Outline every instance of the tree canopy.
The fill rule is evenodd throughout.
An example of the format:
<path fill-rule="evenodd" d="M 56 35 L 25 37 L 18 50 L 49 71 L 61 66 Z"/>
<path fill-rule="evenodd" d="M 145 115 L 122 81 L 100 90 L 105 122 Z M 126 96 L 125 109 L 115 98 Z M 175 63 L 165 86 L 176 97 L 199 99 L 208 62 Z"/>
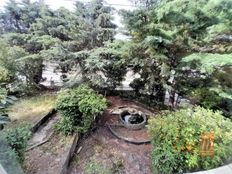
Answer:
<path fill-rule="evenodd" d="M 212 78 L 212 75 L 219 71 L 226 76 L 227 72 L 222 70 L 226 66 L 231 66 L 231 42 L 230 38 L 232 33 L 231 28 L 231 9 L 232 1 L 216 0 L 218 1 L 204 0 L 191 1 L 189 0 L 162 0 L 147 9 L 142 8 L 132 11 L 121 11 L 124 18 L 124 22 L 132 38 L 132 44 L 131 49 L 133 53 L 135 50 L 137 55 L 131 54 L 131 58 L 134 64 L 134 70 L 140 73 L 141 78 L 134 82 L 133 87 L 141 88 L 141 84 L 152 94 L 158 94 L 160 97 L 160 91 L 164 91 L 168 88 L 170 95 L 170 101 L 174 103 L 174 98 L 176 93 L 183 95 L 188 95 L 189 90 L 182 90 L 190 87 L 183 86 L 183 84 L 192 86 L 193 80 L 199 80 L 206 83 L 205 78 Z M 134 61 L 138 54 L 136 50 L 139 50 L 139 58 L 136 65 Z M 202 69 L 208 72 L 203 75 Z M 197 89 L 202 86 L 196 86 Z M 225 88 L 221 86 L 219 88 Z"/>
<path fill-rule="evenodd" d="M 96 88 L 105 88 L 115 89 L 122 81 L 126 73 L 130 70 L 139 75 L 130 85 L 139 96 L 144 94 L 149 95 L 151 100 L 157 100 L 163 103 L 166 91 L 169 91 L 169 102 L 175 107 L 176 95 L 190 99 L 194 102 L 200 103 L 203 99 L 199 96 L 208 90 L 211 96 L 224 98 L 215 104 L 209 106 L 216 107 L 227 106 L 232 94 L 229 81 L 231 70 L 231 57 L 232 47 L 231 30 L 232 1 L 220 0 L 166 0 L 132 1 L 139 7 L 132 11 L 121 10 L 124 25 L 131 37 L 130 41 L 119 41 L 114 39 L 116 26 L 112 21 L 113 8 L 104 4 L 104 0 L 94 0 L 89 3 L 76 2 L 74 11 L 63 8 L 52 10 L 42 1 L 33 1 L 28 0 L 18 1 L 10 0 L 0 14 L 1 38 L 0 42 L 2 46 L 0 59 L 1 71 L 9 82 L 26 80 L 27 86 L 40 87 L 38 83 L 42 80 L 43 60 L 52 60 L 57 61 L 62 73 L 72 73 L 72 77 L 63 76 L 67 86 L 72 86 L 81 82 L 85 82 Z"/>
<path fill-rule="evenodd" d="M 74 12 L 64 8 L 62 8 L 55 10 L 50 9 L 43 1 L 37 1 L 23 0 L 19 2 L 14 0 L 10 0 L 0 14 L 0 23 L 2 34 L 2 42 L 6 43 L 6 47 L 14 47 L 16 54 L 10 57 L 17 67 L 17 72 L 25 78 L 28 85 L 37 87 L 42 78 L 43 60 L 50 59 L 58 61 L 63 72 L 67 72 L 85 60 L 78 59 L 78 52 L 85 50 L 87 51 L 95 48 L 104 46 L 104 42 L 113 41 L 114 38 L 116 25 L 112 21 L 112 8 L 104 5 L 102 0 L 95 0 L 90 3 L 86 3 L 76 2 Z M 9 59 L 10 49 L 5 55 L 5 59 Z"/>

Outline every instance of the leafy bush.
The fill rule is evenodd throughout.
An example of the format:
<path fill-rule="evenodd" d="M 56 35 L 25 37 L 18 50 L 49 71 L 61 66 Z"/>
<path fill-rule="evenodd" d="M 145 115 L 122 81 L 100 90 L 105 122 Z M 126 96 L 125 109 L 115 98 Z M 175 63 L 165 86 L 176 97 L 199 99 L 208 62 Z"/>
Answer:
<path fill-rule="evenodd" d="M 58 122 L 55 126 L 55 130 L 56 130 L 63 133 L 63 134 L 67 135 L 71 135 L 73 132 L 78 131 L 77 125 L 75 121 L 75 118 L 73 117 L 68 117 L 62 116 Z"/>
<path fill-rule="evenodd" d="M 168 111 L 162 113 L 156 118 L 150 118 L 148 128 L 151 137 L 153 146 L 152 155 L 152 164 L 155 171 L 159 173 L 167 173 L 165 174 L 174 173 L 188 171 L 193 171 L 201 169 L 207 169 L 216 167 L 223 164 L 228 160 L 231 160 L 232 154 L 231 143 L 232 145 L 232 121 L 222 116 L 221 112 L 213 112 L 212 110 L 206 109 L 199 107 L 192 109 L 184 109 L 173 112 Z M 204 157 L 200 155 L 200 141 L 201 134 L 207 132 L 213 132 L 215 140 L 214 141 L 214 157 Z"/>
<path fill-rule="evenodd" d="M 57 99 L 56 106 L 57 111 L 61 114 L 62 118 L 56 126 L 57 129 L 61 131 L 65 134 L 71 134 L 75 131 L 77 130 L 82 133 L 88 131 L 96 116 L 102 112 L 106 107 L 106 100 L 101 96 L 97 94 L 96 93 L 93 89 L 92 89 L 87 86 L 83 85 L 75 89 L 67 89 L 60 92 Z"/>
<path fill-rule="evenodd" d="M 8 145 L 5 134 L 4 133 L 0 133 L 0 163 L 5 170 L 8 174 L 24 174 L 19 163 L 17 159 L 17 156 L 12 148 Z"/>
<path fill-rule="evenodd" d="M 19 161 L 22 162 L 24 159 L 24 153 L 26 149 L 28 141 L 31 137 L 32 134 L 30 130 L 30 126 L 26 124 L 23 124 L 15 128 L 7 129 L 6 132 L 6 139 L 9 145 L 15 152 Z"/>
<path fill-rule="evenodd" d="M 0 82 L 4 82 L 8 81 L 10 77 L 9 78 L 9 74 L 8 70 L 1 66 L 0 67 Z"/>
<path fill-rule="evenodd" d="M 201 105 L 202 106 L 206 108 L 210 108 L 212 109 L 218 106 L 222 100 L 222 98 L 214 91 L 209 90 L 211 89 L 204 88 L 200 88 L 202 89 L 197 89 L 193 91 L 192 90 L 191 97 L 193 101 L 194 99 L 195 104 Z"/>
<path fill-rule="evenodd" d="M 0 87 L 0 130 L 2 130 L 5 124 L 8 124 L 6 123 L 10 122 L 10 117 L 9 119 L 7 112 L 6 114 L 6 109 L 9 105 L 15 103 L 13 102 L 17 100 L 17 98 L 13 96 L 8 96 L 7 94 L 7 90 L 4 88 Z"/>
<path fill-rule="evenodd" d="M 4 127 L 4 125 L 10 122 L 10 118 L 6 115 L 5 116 L 0 113 L 1 114 L 0 117 L 0 129 L 1 131 Z"/>

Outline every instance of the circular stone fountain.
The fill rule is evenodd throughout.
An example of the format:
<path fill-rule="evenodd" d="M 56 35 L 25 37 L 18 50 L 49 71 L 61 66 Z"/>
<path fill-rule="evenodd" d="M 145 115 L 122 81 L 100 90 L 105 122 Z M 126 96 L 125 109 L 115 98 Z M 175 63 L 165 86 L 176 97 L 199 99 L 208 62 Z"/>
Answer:
<path fill-rule="evenodd" d="M 146 115 L 140 112 L 133 110 L 133 112 L 127 111 L 129 110 L 124 110 L 124 111 L 120 113 L 119 117 L 121 122 L 123 123 L 124 127 L 128 128 L 129 129 L 136 130 L 144 128 L 147 120 Z"/>

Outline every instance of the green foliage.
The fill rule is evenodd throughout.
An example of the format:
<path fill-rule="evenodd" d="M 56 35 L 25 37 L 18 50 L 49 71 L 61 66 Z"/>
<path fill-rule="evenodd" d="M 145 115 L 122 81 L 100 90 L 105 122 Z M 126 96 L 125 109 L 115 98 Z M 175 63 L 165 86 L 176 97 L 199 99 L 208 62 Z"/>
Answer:
<path fill-rule="evenodd" d="M 132 44 L 129 52 L 130 64 L 134 65 L 132 69 L 140 74 L 140 78 L 131 84 L 136 90 L 136 84 L 142 84 L 140 91 L 152 95 L 156 95 L 157 98 L 164 94 L 162 91 L 168 90 L 171 95 L 169 101 L 173 100 L 175 93 L 182 94 L 182 87 L 178 84 L 183 82 L 191 86 L 198 77 L 198 81 L 203 81 L 207 78 L 211 78 L 211 82 L 215 80 L 209 76 L 215 71 L 231 64 L 231 44 L 229 38 L 231 31 L 231 22 L 230 17 L 232 13 L 231 9 L 232 1 L 216 0 L 218 1 L 208 0 L 198 0 L 194 1 L 186 0 L 163 0 L 148 8 L 139 8 L 133 11 L 123 11 L 124 22 L 129 33 L 132 37 Z M 182 59 L 186 60 L 195 59 L 194 64 L 189 65 L 185 70 Z M 202 71 L 198 70 L 203 70 L 209 74 L 202 74 Z"/>
<path fill-rule="evenodd" d="M 19 80 L 19 76 L 24 79 L 23 83 L 32 88 L 39 88 L 39 83 L 42 78 L 43 64 L 43 60 L 48 59 L 53 59 L 58 62 L 63 73 L 66 73 L 75 69 L 85 63 L 85 60 L 78 59 L 75 55 L 82 50 L 91 50 L 98 47 L 103 47 L 105 42 L 114 40 L 115 31 L 116 25 L 112 21 L 113 8 L 104 5 L 102 0 L 94 0 L 87 4 L 79 2 L 76 2 L 75 7 L 75 11 L 71 11 L 67 9 L 63 8 L 55 10 L 50 9 L 43 1 L 37 1 L 33 2 L 26 0 L 19 2 L 12 0 L 6 4 L 5 8 L 1 10 L 0 19 L 0 24 L 2 33 L 1 37 L 9 50 L 0 47 L 0 65 L 7 70 L 3 73 L 5 76 L 7 71 L 8 71 L 10 79 L 15 82 L 16 79 Z M 85 75 L 84 69 L 80 69 L 83 71 L 77 73 Z M 97 60 L 101 61 L 101 57 L 97 57 Z M 1 56 L 1 52 L 4 52 L 3 56 Z M 92 68 L 96 68 L 91 63 Z M 113 66 L 109 65 L 108 69 Z"/>
<path fill-rule="evenodd" d="M 190 66 L 194 68 L 195 67 L 202 72 L 212 73 L 213 72 L 218 69 L 222 69 L 224 67 L 228 66 L 232 66 L 232 54 L 221 54 L 203 53 L 195 53 L 197 54 L 192 54 L 188 56 L 183 58 L 182 61 L 186 63 Z"/>
<path fill-rule="evenodd" d="M 26 32 L 29 28 L 32 23 L 35 22 L 36 18 L 37 18 L 41 17 L 41 13 L 40 9 L 45 7 L 44 3 L 42 1 L 36 2 L 32 2 L 28 0 L 22 0 L 21 2 L 17 2 L 14 0 L 9 0 L 6 4 L 6 5 L 3 12 L 1 13 L 0 20 L 1 18 L 0 22 L 6 32 L 17 32 L 19 33 Z"/>
<path fill-rule="evenodd" d="M 56 95 L 50 93 L 46 93 L 38 94 L 37 92 L 37 95 L 31 96 L 20 98 L 20 100 L 19 100 L 12 105 L 7 108 L 7 113 L 11 119 L 12 120 L 12 124 L 16 125 L 22 121 L 33 122 L 33 120 L 37 120 L 42 117 L 41 116 L 45 115 L 51 110 L 54 108 L 56 97 Z"/>
<path fill-rule="evenodd" d="M 85 167 L 85 170 L 87 174 L 96 174 L 94 173 L 102 174 L 106 174 L 110 172 L 108 171 L 101 166 L 96 160 L 96 158 L 95 160 L 94 158 L 90 160 Z"/>
<path fill-rule="evenodd" d="M 7 45 L 1 38 L 0 43 L 0 70 L 1 74 L 0 79 L 1 84 L 3 82 L 9 82 L 12 77 L 13 75 L 14 77 L 15 71 L 15 64 L 14 59 L 10 53 L 9 49 L 10 49 L 9 45 Z"/>
<path fill-rule="evenodd" d="M 0 86 L 0 130 L 3 129 L 3 126 L 8 123 L 10 122 L 10 118 L 9 118 L 7 113 L 6 112 L 6 108 L 10 105 L 14 103 L 15 100 L 16 102 L 17 98 L 13 96 L 8 96 L 7 94 L 7 90 L 5 88 L 1 88 Z"/>
<path fill-rule="evenodd" d="M 103 165 L 97 161 L 95 157 L 92 157 L 87 163 L 85 166 L 85 172 L 88 174 L 114 174 L 123 173 L 124 167 L 121 159 L 114 157 L 112 158 L 114 159 L 109 158 L 110 162 L 111 160 L 112 165 L 110 166 Z"/>
<path fill-rule="evenodd" d="M 2 60 L 4 66 L 2 66 L 8 70 L 11 82 L 18 83 L 18 81 L 25 84 L 29 87 L 38 87 L 37 85 L 40 81 L 42 77 L 42 59 L 39 54 L 42 49 L 46 49 L 43 43 L 43 35 L 40 40 L 38 37 L 40 37 L 31 32 L 30 28 L 32 24 L 36 22 L 38 18 L 42 17 L 42 11 L 46 10 L 49 11 L 46 6 L 42 1 L 37 2 L 33 2 L 26 0 L 22 0 L 22 2 L 17 2 L 12 0 L 8 2 L 3 10 L 1 10 L 0 21 L 1 26 L 3 29 L 3 33 L 1 37 L 8 46 L 8 49 L 5 50 L 5 54 L 3 54 L 2 59 L 0 56 L 0 65 Z M 21 80 L 25 78 L 27 81 Z M 36 56 L 37 60 L 34 60 Z"/>
<path fill-rule="evenodd" d="M 150 7 L 151 6 L 159 3 L 161 1 L 159 0 L 145 0 L 147 1 L 141 0 L 129 0 L 136 5 L 141 5 L 146 7 Z"/>
<path fill-rule="evenodd" d="M 75 89 L 67 89 L 60 92 L 58 96 L 56 104 L 56 108 L 61 115 L 61 119 L 56 128 L 66 134 L 71 134 L 76 130 L 77 130 L 82 133 L 84 133 L 89 130 L 97 115 L 101 113 L 106 107 L 106 100 L 101 96 L 95 93 L 95 91 L 87 86 L 83 85 Z"/>
<path fill-rule="evenodd" d="M 20 162 L 23 162 L 24 158 L 24 153 L 26 149 L 28 141 L 31 137 L 32 134 L 30 130 L 30 126 L 26 124 L 23 124 L 19 126 L 14 128 L 8 129 L 6 131 L 6 139 L 9 145 L 14 151 L 16 153 L 17 157 Z"/>
<path fill-rule="evenodd" d="M 13 96 L 7 95 L 7 90 L 3 88 L 0 88 L 0 109 L 3 109 L 14 103 L 17 99 L 17 98 Z"/>
<path fill-rule="evenodd" d="M 173 112 L 168 111 L 161 114 L 157 117 L 149 120 L 148 130 L 152 139 L 153 150 L 152 151 L 152 163 L 154 170 L 159 173 L 180 173 L 188 171 L 192 171 L 202 169 L 208 169 L 216 167 L 224 164 L 227 160 L 231 160 L 232 151 L 230 147 L 232 142 L 232 123 L 230 119 L 223 117 L 221 112 L 213 112 L 212 110 L 206 109 L 199 107 L 191 109 L 184 109 Z M 215 153 L 213 158 L 209 157 L 204 157 L 200 155 L 200 140 L 201 134 L 208 132 L 213 132 L 215 137 L 214 146 Z"/>
<path fill-rule="evenodd" d="M 10 120 L 8 116 L 0 115 L 0 131 L 3 127 L 3 125 L 10 122 Z"/>
<path fill-rule="evenodd" d="M 214 109 L 221 103 L 222 99 L 215 91 L 210 90 L 206 88 L 199 88 L 195 90 L 190 94 L 190 96 L 192 101 L 194 101 L 194 103 L 200 105 L 205 108 L 209 108 Z"/>
<path fill-rule="evenodd" d="M 231 54 L 223 54 L 201 53 L 196 54 L 192 54 L 182 59 L 183 64 L 182 67 L 182 72 L 185 72 L 185 75 L 181 75 L 179 82 L 179 87 L 182 94 L 186 96 L 195 103 L 199 104 L 205 107 L 209 107 L 215 109 L 215 108 L 219 109 L 224 112 L 226 116 L 230 117 L 231 113 L 230 104 L 232 100 L 232 94 L 230 90 L 232 86 L 231 81 L 232 76 L 231 75 L 232 59 Z"/>
<path fill-rule="evenodd" d="M 7 173 L 12 174 L 16 174 L 14 173 L 20 174 L 24 174 L 23 170 L 22 170 L 20 165 L 17 159 L 17 156 L 14 151 L 8 144 L 6 139 L 6 135 L 5 134 L 1 132 L 0 135 L 0 157 L 1 155 L 0 161 L 1 165 L 5 170 Z"/>
<path fill-rule="evenodd" d="M 75 119 L 71 117 L 66 117 L 62 116 L 59 121 L 55 126 L 54 129 L 55 127 L 55 131 L 56 130 L 63 133 L 65 135 L 70 135 L 74 132 L 78 131 L 78 129 L 75 122 Z M 76 118 L 76 115 L 75 116 Z"/>
<path fill-rule="evenodd" d="M 82 69 L 84 69 L 84 79 L 94 87 L 103 88 L 115 89 L 120 84 L 124 77 L 127 71 L 127 64 L 126 59 L 128 55 L 128 49 L 126 46 L 125 42 L 121 41 L 117 41 L 110 43 L 111 42 L 106 43 L 104 47 L 97 48 L 90 51 L 86 51 L 81 53 L 82 54 L 77 54 L 77 57 L 82 60 L 83 64 Z"/>
<path fill-rule="evenodd" d="M 9 74 L 8 70 L 3 67 L 0 67 L 0 75 L 1 73 L 0 78 L 0 82 L 5 82 L 9 80 Z"/>

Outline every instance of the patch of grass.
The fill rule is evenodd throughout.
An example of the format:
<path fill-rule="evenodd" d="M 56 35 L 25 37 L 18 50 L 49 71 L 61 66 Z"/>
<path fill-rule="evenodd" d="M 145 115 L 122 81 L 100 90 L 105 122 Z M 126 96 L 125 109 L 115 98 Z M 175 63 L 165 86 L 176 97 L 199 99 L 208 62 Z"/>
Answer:
<path fill-rule="evenodd" d="M 116 158 L 112 160 L 112 165 L 110 169 L 111 173 L 114 174 L 118 174 L 122 173 L 122 172 L 124 169 L 123 160 L 119 158 Z"/>
<path fill-rule="evenodd" d="M 76 166 L 80 164 L 80 159 L 78 155 L 74 155 L 74 156 L 72 160 L 73 165 Z"/>
<path fill-rule="evenodd" d="M 118 174 L 123 173 L 124 169 L 123 160 L 121 158 L 111 155 L 110 155 L 108 159 L 109 160 L 112 162 L 109 164 L 103 160 L 104 161 L 99 162 L 99 159 L 98 161 L 94 155 L 90 160 L 89 160 L 85 166 L 85 173 L 90 174 Z"/>
<path fill-rule="evenodd" d="M 54 107 L 56 96 L 52 94 L 43 94 L 41 95 L 35 96 L 21 99 L 14 104 L 8 108 L 8 113 L 10 118 L 13 122 L 18 121 L 29 121 L 29 122 L 45 114 Z"/>
<path fill-rule="evenodd" d="M 92 158 L 91 159 L 86 165 L 85 168 L 85 172 L 88 174 L 96 174 L 94 173 L 101 174 L 107 174 L 111 173 L 106 169 L 104 169 L 104 167 L 98 162 L 97 161 L 94 157 Z"/>
<path fill-rule="evenodd" d="M 96 153 L 101 153 L 104 149 L 105 148 L 101 145 L 96 144 L 94 147 L 95 154 Z"/>

